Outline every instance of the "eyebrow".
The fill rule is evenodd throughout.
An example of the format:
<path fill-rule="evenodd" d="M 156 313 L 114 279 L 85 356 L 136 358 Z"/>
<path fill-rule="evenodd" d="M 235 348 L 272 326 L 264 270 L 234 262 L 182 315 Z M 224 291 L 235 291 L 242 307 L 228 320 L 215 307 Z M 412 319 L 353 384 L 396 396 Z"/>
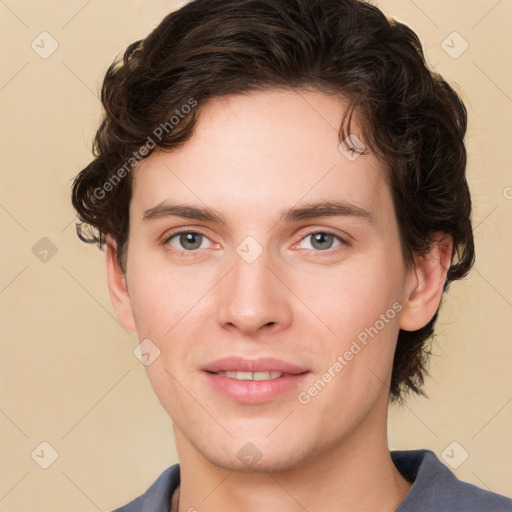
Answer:
<path fill-rule="evenodd" d="M 358 218 L 372 223 L 373 219 L 371 213 L 363 208 L 344 201 L 327 201 L 323 202 L 310 203 L 300 207 L 292 208 L 282 213 L 279 222 L 290 222 L 307 219 L 326 217 L 334 217 L 338 216 Z"/>
<path fill-rule="evenodd" d="M 366 221 L 372 223 L 373 219 L 371 213 L 363 208 L 344 201 L 326 201 L 322 202 L 308 203 L 299 207 L 293 207 L 287 210 L 283 211 L 278 222 L 280 223 L 285 222 L 289 223 L 302 220 L 326 217 L 349 217 L 358 218 Z M 209 222 L 226 225 L 226 222 L 223 216 L 212 208 L 173 203 L 165 201 L 153 207 L 148 209 L 143 213 L 143 222 L 170 217 L 178 217 Z"/>

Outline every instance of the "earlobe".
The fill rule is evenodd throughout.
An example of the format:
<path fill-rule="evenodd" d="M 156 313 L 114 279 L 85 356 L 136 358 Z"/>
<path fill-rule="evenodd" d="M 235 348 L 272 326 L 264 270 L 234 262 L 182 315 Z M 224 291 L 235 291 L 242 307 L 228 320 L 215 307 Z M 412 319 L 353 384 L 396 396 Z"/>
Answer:
<path fill-rule="evenodd" d="M 135 321 L 127 288 L 126 279 L 126 275 L 117 261 L 117 243 L 108 235 L 106 243 L 106 251 L 105 249 L 106 261 L 107 277 L 110 296 L 115 312 L 117 318 L 120 324 L 127 330 L 131 332 L 136 332 Z"/>
<path fill-rule="evenodd" d="M 406 285 L 406 296 L 404 300 L 404 308 L 400 320 L 400 329 L 408 331 L 414 331 L 422 328 L 432 319 L 439 307 L 448 270 L 451 262 L 453 242 L 451 237 L 444 233 L 436 233 L 431 249 L 429 253 L 416 259 L 415 268 L 410 271 Z"/>

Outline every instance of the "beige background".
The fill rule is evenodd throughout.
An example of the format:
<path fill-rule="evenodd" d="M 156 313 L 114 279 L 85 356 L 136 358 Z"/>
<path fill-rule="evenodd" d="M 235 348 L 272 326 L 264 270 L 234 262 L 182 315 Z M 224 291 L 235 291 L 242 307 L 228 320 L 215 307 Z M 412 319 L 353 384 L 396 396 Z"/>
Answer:
<path fill-rule="evenodd" d="M 2 232 L 0 283 L 1 331 L 0 466 L 0 511 L 107 511 L 142 493 L 164 468 L 176 461 L 170 421 L 153 394 L 142 367 L 132 352 L 138 340 L 126 333 L 115 321 L 106 286 L 103 255 L 94 247 L 81 244 L 75 235 L 74 214 L 69 201 L 70 180 L 89 161 L 92 137 L 100 119 L 99 86 L 108 65 L 131 41 L 142 38 L 177 4 L 169 1 L 131 0 L 32 1 L 0 0 L 1 33 L 1 164 L 0 221 Z M 439 321 L 427 392 L 431 399 L 410 399 L 404 408 L 390 411 L 390 445 L 392 449 L 430 448 L 452 464 L 468 452 L 469 456 L 455 471 L 457 477 L 512 497 L 512 342 L 512 234 L 512 174 L 509 161 L 512 100 L 511 64 L 510 60 L 512 1 L 471 1 L 383 0 L 377 5 L 417 30 L 424 44 L 429 62 L 458 87 L 469 109 L 469 179 L 473 194 L 477 265 L 465 281 L 453 284 Z M 30 45 L 34 39 L 40 52 L 52 48 L 49 36 L 38 36 L 45 30 L 58 42 L 58 49 L 44 60 Z M 463 41 L 450 34 L 456 30 L 470 46 L 456 59 L 442 48 L 451 45 L 450 53 L 460 51 Z M 37 464 L 50 461 L 50 449 L 38 446 L 46 440 L 59 455 L 47 470 Z M 58 252 L 43 253 L 50 248 L 47 237 Z"/>

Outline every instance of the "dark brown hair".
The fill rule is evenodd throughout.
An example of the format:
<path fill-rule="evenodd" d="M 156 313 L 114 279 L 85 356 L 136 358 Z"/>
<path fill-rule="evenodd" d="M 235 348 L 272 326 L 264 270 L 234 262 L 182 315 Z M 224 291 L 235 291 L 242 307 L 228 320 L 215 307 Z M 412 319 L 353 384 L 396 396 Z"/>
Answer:
<path fill-rule="evenodd" d="M 132 180 L 131 168 L 157 148 L 176 149 L 191 137 L 201 108 L 212 98 L 255 90 L 283 88 L 309 88 L 350 98 L 350 106 L 340 125 L 340 141 L 348 134 L 353 111 L 359 116 L 365 141 L 386 166 L 399 227 L 404 260 L 410 268 L 416 256 L 425 255 L 431 246 L 433 233 L 440 230 L 453 238 L 452 262 L 444 286 L 445 292 L 451 281 L 463 278 L 472 267 L 475 257 L 471 219 L 471 199 L 465 175 L 466 151 L 463 140 L 466 132 L 467 112 L 459 96 L 439 74 L 428 69 L 418 35 L 402 23 L 388 18 L 375 6 L 358 0 L 196 0 L 167 16 L 147 37 L 128 46 L 122 60 L 116 59 L 105 74 L 101 98 L 105 113 L 93 144 L 94 160 L 78 174 L 73 184 L 72 201 L 82 223 L 77 225 L 78 236 L 84 241 L 102 246 L 109 234 L 116 240 L 118 264 L 125 270 Z M 400 400 L 409 390 L 421 395 L 429 353 L 428 342 L 432 339 L 439 308 L 429 324 L 414 332 L 400 330 L 395 355 L 390 391 L 392 401 Z"/>

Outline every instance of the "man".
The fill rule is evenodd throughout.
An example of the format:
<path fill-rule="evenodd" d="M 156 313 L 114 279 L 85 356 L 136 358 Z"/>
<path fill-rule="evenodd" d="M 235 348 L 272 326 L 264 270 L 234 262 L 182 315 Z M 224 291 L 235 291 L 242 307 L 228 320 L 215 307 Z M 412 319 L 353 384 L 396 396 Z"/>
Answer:
<path fill-rule="evenodd" d="M 432 335 L 441 298 L 451 282 L 465 276 L 474 262 L 470 196 L 465 176 L 466 108 L 448 83 L 427 69 L 418 37 L 404 25 L 386 18 L 375 6 L 355 0 L 197 0 L 167 16 L 147 38 L 129 45 L 122 63 L 115 62 L 106 74 L 101 95 L 106 114 L 95 138 L 95 159 L 74 180 L 73 203 L 81 220 L 96 230 L 79 228 L 80 238 L 106 248 L 109 290 L 119 323 L 139 337 L 150 383 L 173 421 L 179 464 L 168 468 L 145 494 L 117 511 L 361 511 L 512 510 L 512 500 L 459 481 L 429 450 L 388 452 L 386 429 L 388 402 L 402 400 L 409 391 L 421 393 L 426 363 L 426 342 Z"/>

